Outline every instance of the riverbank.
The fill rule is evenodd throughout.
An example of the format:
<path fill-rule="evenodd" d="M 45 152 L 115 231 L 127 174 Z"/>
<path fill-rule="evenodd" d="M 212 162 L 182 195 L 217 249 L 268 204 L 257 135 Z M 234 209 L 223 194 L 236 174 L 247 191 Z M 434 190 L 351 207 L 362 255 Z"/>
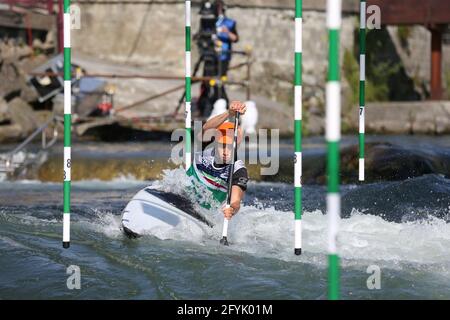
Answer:
<path fill-rule="evenodd" d="M 105 2 L 82 1 L 76 4 L 82 11 L 81 28 L 72 30 L 73 41 L 72 62 L 92 74 L 117 75 L 137 75 L 137 78 L 107 78 L 109 88 L 114 88 L 114 103 L 117 108 L 127 107 L 119 112 L 122 119 L 100 118 L 91 128 L 89 124 L 74 125 L 74 134 L 105 141 L 132 139 L 145 131 L 168 131 L 184 127 L 183 104 L 177 111 L 177 105 L 184 87 L 184 58 L 183 54 L 184 30 L 184 2 L 163 1 L 134 4 L 116 0 Z M 450 101 L 425 101 L 429 96 L 429 50 L 431 38 L 428 29 L 418 26 L 403 28 L 390 26 L 367 32 L 366 132 L 377 134 L 425 134 L 438 135 L 450 133 Z M 262 1 L 252 0 L 245 4 L 230 0 L 228 14 L 238 22 L 241 41 L 233 48 L 251 53 L 251 78 L 248 83 L 259 114 L 258 128 L 279 130 L 281 136 L 287 138 L 293 135 L 294 112 L 293 107 L 293 46 L 294 40 L 293 23 L 294 11 L 293 2 L 281 0 Z M 54 32 L 42 34 L 43 40 L 35 39 L 32 48 L 19 36 L 0 42 L 0 81 L 0 102 L 0 142 L 21 141 L 55 112 L 62 116 L 63 108 L 61 96 L 44 104 L 36 102 L 37 92 L 27 83 L 30 71 L 45 62 L 56 52 Z M 325 76 L 327 69 L 327 40 L 324 2 L 304 1 L 304 14 L 302 75 L 303 93 L 303 136 L 323 135 L 325 114 Z M 349 135 L 358 132 L 359 89 L 358 42 L 355 31 L 358 27 L 358 1 L 347 1 L 344 6 L 341 46 L 342 88 L 342 132 Z M 442 79 L 449 79 L 449 44 L 443 42 Z M 246 93 L 240 86 L 227 84 L 230 99 L 247 100 Z M 246 67 L 230 71 L 229 80 L 245 83 L 248 75 Z M 198 31 L 200 19 L 195 2 L 192 20 L 194 32 Z M 144 79 L 145 75 L 180 77 L 180 80 Z M 246 63 L 246 57 L 235 54 L 231 65 Z M 146 100 L 178 86 L 178 90 L 152 101 Z M 192 87 L 193 101 L 199 95 L 198 83 Z M 198 60 L 197 46 L 193 45 L 192 64 Z M 166 116 L 164 120 L 157 120 L 150 124 L 147 118 Z M 89 109 L 95 109 L 100 101 L 90 101 Z M 176 109 L 179 117 L 175 123 L 170 118 Z M 117 35 L 126 34 L 122 41 L 116 41 Z M 138 126 L 133 121 L 140 117 L 144 118 Z M 118 131 L 118 127 L 125 128 L 126 133 Z M 74 114 L 72 119 L 76 122 L 79 116 Z M 171 21 L 164 25 L 159 21 Z M 75 114 L 76 105 L 71 107 Z M 448 87 L 448 80 L 442 84 Z M 62 126 L 59 132 L 62 140 Z"/>

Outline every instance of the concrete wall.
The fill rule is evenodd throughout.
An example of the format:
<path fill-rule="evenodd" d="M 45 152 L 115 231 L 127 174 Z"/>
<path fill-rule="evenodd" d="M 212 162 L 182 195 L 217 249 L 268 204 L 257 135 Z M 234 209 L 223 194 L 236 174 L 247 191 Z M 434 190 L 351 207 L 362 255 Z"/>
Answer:
<path fill-rule="evenodd" d="M 130 2 L 116 0 L 77 2 L 81 9 L 81 29 L 72 31 L 73 54 L 81 53 L 107 60 L 138 65 L 154 74 L 156 70 L 169 75 L 184 75 L 184 1 L 165 1 L 141 2 L 137 0 Z M 252 86 L 253 92 L 267 97 L 272 100 L 292 105 L 293 88 L 294 0 L 249 0 L 245 1 L 229 0 L 227 15 L 237 20 L 241 41 L 234 47 L 237 49 L 252 48 L 255 62 L 252 68 Z M 328 39 L 325 21 L 325 0 L 304 0 L 303 53 L 303 71 L 305 119 L 306 129 L 311 133 L 323 133 L 323 123 L 328 47 Z M 400 46 L 396 27 L 388 27 L 396 53 L 402 61 L 407 75 L 424 90 L 429 87 L 430 35 L 424 27 L 413 27 L 406 49 Z M 355 0 L 343 1 L 344 12 L 341 36 L 341 60 L 345 50 L 355 51 L 355 32 L 358 28 L 359 1 Z M 343 112 L 348 113 L 358 109 L 350 103 L 351 89 L 343 75 Z M 444 45 L 443 78 L 444 87 L 446 73 L 450 73 L 450 44 Z M 193 5 L 192 31 L 197 32 L 199 23 L 198 6 Z M 245 78 L 244 71 L 230 74 L 230 78 Z M 198 58 L 195 42 L 193 43 L 193 64 Z M 233 63 L 238 63 L 243 59 L 235 55 Z"/>
<path fill-rule="evenodd" d="M 184 51 L 184 1 L 105 0 L 101 1 L 81 1 L 75 2 L 81 9 L 81 30 L 73 30 L 73 44 L 74 52 L 80 52 L 117 62 L 128 62 L 165 70 L 174 74 L 183 75 Z M 228 0 L 228 15 L 237 20 L 241 39 L 236 48 L 253 47 L 255 62 L 253 75 L 262 80 L 254 84 L 256 89 L 274 99 L 285 97 L 292 77 L 294 4 L 293 0 L 248 0 L 244 2 L 235 0 Z M 323 74 L 326 67 L 327 43 L 327 36 L 325 24 L 325 8 L 326 0 L 304 0 L 304 81 L 314 87 L 318 82 L 323 83 Z M 400 45 L 397 35 L 397 27 L 389 27 L 389 32 L 409 76 L 414 77 L 428 85 L 429 65 L 430 33 L 423 27 L 417 26 L 412 29 L 407 51 Z M 353 31 L 357 26 L 358 0 L 345 0 L 343 4 L 344 14 L 342 38 L 343 50 L 353 48 Z M 192 22 L 194 33 L 198 28 L 198 1 L 194 1 Z M 444 46 L 444 70 L 450 70 L 450 44 Z M 194 53 L 193 60 L 197 61 L 195 43 L 193 47 Z M 278 89 L 272 81 L 279 82 Z M 273 81 L 267 75 L 275 76 Z"/>
<path fill-rule="evenodd" d="M 73 52 L 83 53 L 114 61 L 140 64 L 151 69 L 161 69 L 170 74 L 184 75 L 184 2 L 172 4 L 128 4 L 120 3 L 113 5 L 80 3 L 81 13 L 81 30 L 73 30 Z M 246 1 L 244 6 L 233 6 L 237 1 L 229 1 L 230 6 L 227 14 L 238 21 L 238 29 L 241 40 L 234 48 L 241 49 L 249 46 L 253 49 L 254 63 L 252 70 L 254 90 L 273 99 L 288 102 L 292 93 L 294 32 L 293 28 L 294 10 L 291 1 Z M 317 11 L 309 10 L 304 12 L 303 50 L 304 54 L 304 82 L 309 85 L 310 90 L 315 91 L 318 86 L 324 88 L 327 63 L 327 33 L 325 22 L 324 1 L 305 1 L 305 7 L 316 8 Z M 357 17 L 353 15 L 346 15 L 343 21 L 342 42 L 342 51 L 353 46 L 353 30 Z M 198 30 L 198 8 L 193 7 L 192 30 Z M 198 59 L 195 43 L 193 44 L 193 63 Z M 238 63 L 241 57 L 235 56 L 234 63 Z M 318 98 L 323 101 L 323 91 Z M 236 77 L 244 76 L 243 72 Z"/>

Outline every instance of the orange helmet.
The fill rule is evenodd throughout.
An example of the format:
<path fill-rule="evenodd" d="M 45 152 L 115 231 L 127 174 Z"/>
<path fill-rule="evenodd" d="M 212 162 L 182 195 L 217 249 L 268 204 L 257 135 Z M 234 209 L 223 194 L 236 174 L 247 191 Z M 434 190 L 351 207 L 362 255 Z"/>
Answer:
<path fill-rule="evenodd" d="M 223 123 L 217 128 L 216 135 L 216 142 L 224 144 L 233 144 L 234 136 L 234 123 L 227 121 Z M 239 145 L 242 139 L 242 130 L 239 126 L 238 129 L 238 137 L 237 142 Z"/>

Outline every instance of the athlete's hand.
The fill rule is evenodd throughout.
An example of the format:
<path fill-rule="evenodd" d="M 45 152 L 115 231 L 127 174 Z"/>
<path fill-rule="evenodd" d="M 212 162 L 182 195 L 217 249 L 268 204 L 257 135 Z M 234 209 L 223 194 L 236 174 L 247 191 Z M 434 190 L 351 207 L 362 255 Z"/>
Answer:
<path fill-rule="evenodd" d="M 227 207 L 225 206 L 222 208 L 224 216 L 227 220 L 230 220 L 233 216 L 235 213 L 235 209 L 232 207 Z"/>
<path fill-rule="evenodd" d="M 233 116 L 235 112 L 239 112 L 241 114 L 245 114 L 247 108 L 245 104 L 245 103 L 238 101 L 232 101 L 229 108 L 229 114 Z"/>

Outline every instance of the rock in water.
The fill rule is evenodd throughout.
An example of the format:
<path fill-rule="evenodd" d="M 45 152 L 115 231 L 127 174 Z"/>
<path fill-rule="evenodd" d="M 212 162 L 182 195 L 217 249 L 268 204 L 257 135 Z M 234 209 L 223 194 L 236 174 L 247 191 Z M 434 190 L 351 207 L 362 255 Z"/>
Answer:
<path fill-rule="evenodd" d="M 20 126 L 16 124 L 11 124 L 7 125 L 0 125 L 0 143 L 6 142 L 17 141 L 19 137 L 20 137 L 22 132 Z"/>
<path fill-rule="evenodd" d="M 12 124 L 19 125 L 21 133 L 19 137 L 24 138 L 31 134 L 37 127 L 37 123 L 34 112 L 30 105 L 29 105 L 24 101 L 20 98 L 15 98 L 9 102 L 9 112 L 11 119 Z"/>
<path fill-rule="evenodd" d="M 0 97 L 7 97 L 14 94 L 17 95 L 20 93 L 21 86 L 20 75 L 19 71 L 16 65 L 10 61 L 5 59 L 0 67 L 0 79 L 3 79 L 0 82 Z"/>
<path fill-rule="evenodd" d="M 35 90 L 25 84 L 22 87 L 20 97 L 22 99 L 26 102 L 29 103 L 37 100 L 38 98 L 38 96 Z"/>
<path fill-rule="evenodd" d="M 10 121 L 10 115 L 8 111 L 8 105 L 6 101 L 1 97 L 0 98 L 0 124 L 6 122 Z"/>

